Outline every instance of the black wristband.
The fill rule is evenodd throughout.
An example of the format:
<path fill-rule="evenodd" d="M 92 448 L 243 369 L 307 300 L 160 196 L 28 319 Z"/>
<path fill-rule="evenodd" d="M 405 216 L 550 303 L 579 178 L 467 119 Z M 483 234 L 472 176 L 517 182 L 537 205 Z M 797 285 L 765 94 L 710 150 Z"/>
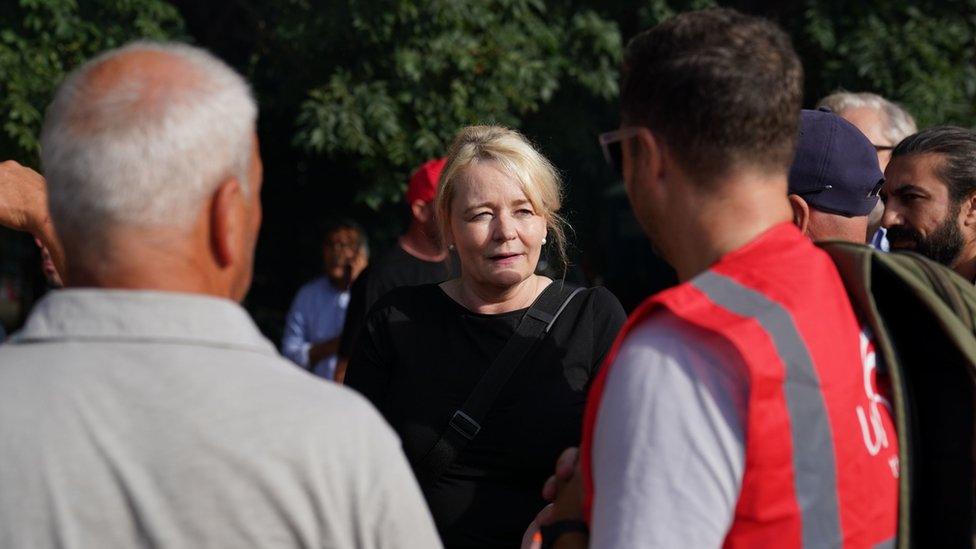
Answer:
<path fill-rule="evenodd" d="M 589 531 L 587 524 L 581 520 L 560 520 L 541 527 L 540 532 L 542 536 L 542 549 L 551 549 L 556 540 L 561 536 L 568 533 L 580 533 L 588 536 Z"/>

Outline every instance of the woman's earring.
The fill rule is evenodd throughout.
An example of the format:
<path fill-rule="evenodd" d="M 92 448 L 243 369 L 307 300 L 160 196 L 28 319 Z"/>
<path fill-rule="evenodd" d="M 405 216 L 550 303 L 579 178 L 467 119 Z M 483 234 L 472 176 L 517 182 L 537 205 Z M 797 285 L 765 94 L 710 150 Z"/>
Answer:
<path fill-rule="evenodd" d="M 543 238 L 541 242 L 543 246 L 544 245 L 547 243 L 547 239 L 545 238 Z"/>
<path fill-rule="evenodd" d="M 449 244 L 448 249 L 454 252 L 455 248 L 454 244 Z"/>

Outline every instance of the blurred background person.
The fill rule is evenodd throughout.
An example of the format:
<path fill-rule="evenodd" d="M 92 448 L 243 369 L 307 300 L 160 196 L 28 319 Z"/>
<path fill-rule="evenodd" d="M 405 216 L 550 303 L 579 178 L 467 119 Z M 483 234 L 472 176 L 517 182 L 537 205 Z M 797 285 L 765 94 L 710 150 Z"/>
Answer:
<path fill-rule="evenodd" d="M 456 275 L 458 268 L 441 239 L 436 223 L 433 205 L 445 159 L 439 158 L 430 160 L 421 165 L 410 179 L 405 198 L 409 216 L 408 228 L 398 239 L 396 245 L 371 263 L 352 286 L 351 295 L 338 349 L 338 361 L 335 378 L 338 382 L 343 382 L 347 364 L 369 311 L 378 298 L 395 288 L 441 282 Z"/>
<path fill-rule="evenodd" d="M 899 105 L 877 94 L 865 92 L 854 93 L 841 90 L 824 97 L 816 107 L 827 107 L 857 127 L 869 140 L 876 151 L 880 168 L 884 172 L 890 159 L 893 148 L 903 139 L 917 131 L 916 122 L 910 113 Z M 867 239 L 874 247 L 887 251 L 889 246 L 881 220 L 885 206 L 879 202 L 869 216 Z"/>
<path fill-rule="evenodd" d="M 885 207 L 883 222 L 892 250 L 912 250 L 949 267 L 971 282 L 976 282 L 976 132 L 961 127 L 941 126 L 924 130 L 905 139 L 895 148 L 885 173 L 887 181 L 882 191 Z"/>
<path fill-rule="evenodd" d="M 539 489 L 557 455 L 565 446 L 578 444 L 586 391 L 626 317 L 616 297 L 601 287 L 583 290 L 567 303 L 549 332 L 524 359 L 505 384 L 475 435 L 440 475 L 428 476 L 424 460 L 486 371 L 513 335 L 529 308 L 551 284 L 563 284 L 533 273 L 546 242 L 565 263 L 564 223 L 560 217 L 561 193 L 559 178 L 553 166 L 518 133 L 501 127 L 478 126 L 462 129 L 450 150 L 437 200 L 437 217 L 446 242 L 458 252 L 461 276 L 442 283 L 400 288 L 379 299 L 367 319 L 345 381 L 373 401 L 400 436 L 409 459 L 417 474 L 446 547 L 515 547 L 525 527 L 543 503 Z"/>
<path fill-rule="evenodd" d="M 322 250 L 324 274 L 302 286 L 296 295 L 286 317 L 282 341 L 282 354 L 297 364 L 321 377 L 333 380 L 336 366 L 336 353 L 350 297 L 349 290 L 352 283 L 366 267 L 368 262 L 368 247 L 365 232 L 358 224 L 350 220 L 339 220 L 330 223 L 323 229 Z"/>
<path fill-rule="evenodd" d="M 826 110 L 802 110 L 800 120 L 800 129 L 796 153 L 789 172 L 788 189 L 794 223 L 812 240 L 843 240 L 863 244 L 869 221 L 868 216 L 879 203 L 879 192 L 885 180 L 876 160 L 875 151 L 867 137 L 853 125 L 836 114 Z"/>

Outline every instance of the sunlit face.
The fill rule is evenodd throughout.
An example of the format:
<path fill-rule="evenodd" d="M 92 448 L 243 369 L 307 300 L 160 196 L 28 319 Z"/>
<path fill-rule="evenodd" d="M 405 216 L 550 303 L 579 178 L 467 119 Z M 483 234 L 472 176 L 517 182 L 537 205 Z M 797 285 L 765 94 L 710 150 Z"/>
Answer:
<path fill-rule="evenodd" d="M 492 162 L 478 162 L 465 167 L 459 175 L 450 207 L 450 229 L 449 242 L 455 246 L 461 263 L 461 280 L 474 284 L 503 288 L 515 286 L 533 275 L 539 259 L 542 243 L 548 229 L 545 219 L 533 206 L 516 180 L 501 170 Z"/>
<path fill-rule="evenodd" d="M 915 154 L 894 158 L 885 170 L 886 182 L 881 194 L 886 206 L 882 224 L 888 231 L 887 235 L 891 248 L 913 250 L 941 263 L 951 266 L 961 250 L 963 245 L 959 204 L 952 201 L 947 185 L 938 178 L 937 171 L 943 159 L 941 154 Z"/>

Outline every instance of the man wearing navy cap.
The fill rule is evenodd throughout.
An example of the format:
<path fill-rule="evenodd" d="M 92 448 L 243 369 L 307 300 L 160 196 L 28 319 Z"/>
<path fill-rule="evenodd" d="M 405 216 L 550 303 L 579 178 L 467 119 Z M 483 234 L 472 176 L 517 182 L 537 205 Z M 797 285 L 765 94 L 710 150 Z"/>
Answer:
<path fill-rule="evenodd" d="M 871 143 L 854 125 L 827 109 L 802 111 L 797 151 L 789 173 L 789 196 L 794 222 L 812 240 L 842 240 L 860 243 L 865 243 L 870 213 L 879 201 L 878 195 L 885 178 L 879 168 L 875 150 Z"/>

